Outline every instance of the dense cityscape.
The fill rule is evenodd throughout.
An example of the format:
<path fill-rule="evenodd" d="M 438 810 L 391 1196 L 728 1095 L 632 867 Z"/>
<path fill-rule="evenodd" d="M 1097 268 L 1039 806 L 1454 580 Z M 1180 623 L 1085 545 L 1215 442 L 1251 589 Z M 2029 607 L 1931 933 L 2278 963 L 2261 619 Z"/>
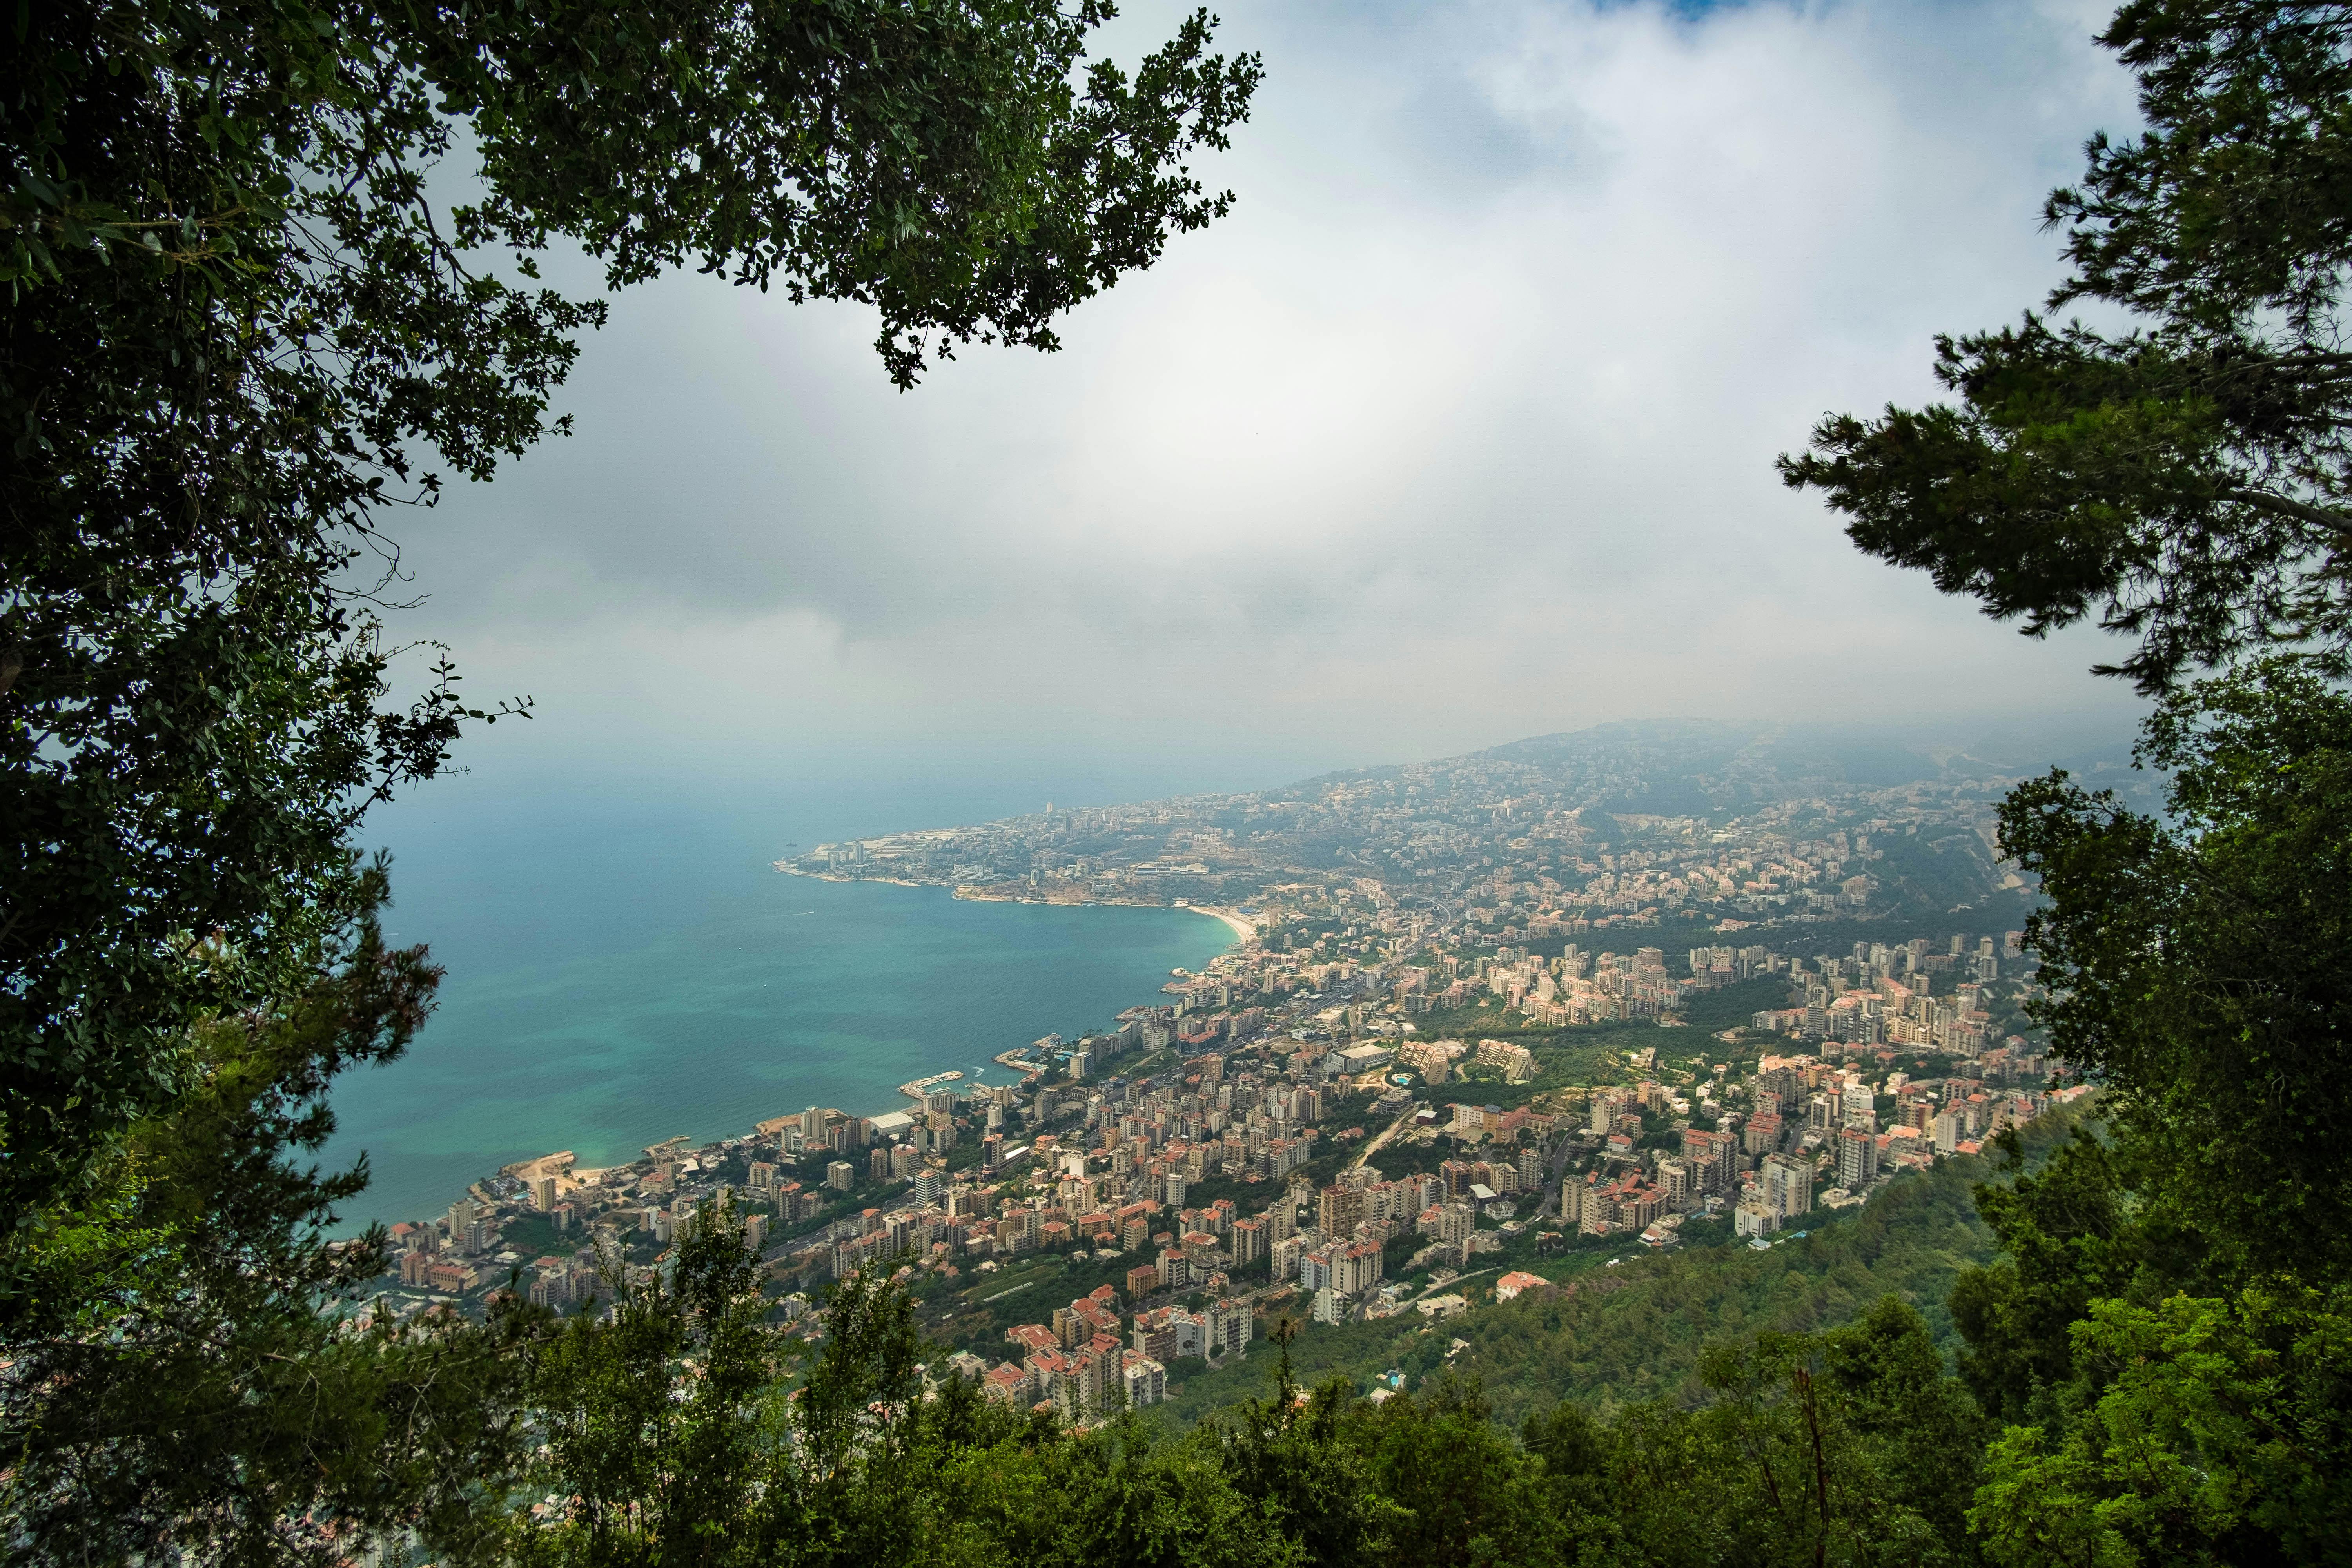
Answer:
<path fill-rule="evenodd" d="M 903 1086 L 906 1108 L 877 1113 L 811 1105 L 697 1148 L 677 1139 L 619 1168 L 584 1169 L 565 1152 L 509 1165 L 434 1218 L 394 1226 L 394 1269 L 374 1310 L 474 1310 L 509 1288 L 559 1311 L 595 1310 L 625 1280 L 652 1279 L 698 1216 L 739 1225 L 793 1335 L 822 1342 L 825 1288 L 861 1270 L 883 1270 L 911 1289 L 940 1353 L 929 1371 L 1078 1422 L 1164 1400 L 1191 1378 L 1234 1364 L 1275 1321 L 1331 1326 L 1395 1318 L 1446 1342 L 1445 1321 L 1535 1290 L 1576 1290 L 1587 1271 L 1690 1246 L 1766 1248 L 1833 1221 L 1906 1174 L 1968 1154 L 2069 1099 L 2020 1010 L 2035 988 L 2017 929 L 1984 929 L 2022 905 L 1989 829 L 1984 781 L 1820 789 L 1747 811 L 1608 812 L 1598 796 L 1666 793 L 1625 756 L 1686 771 L 1616 731 L 1422 768 L 1254 796 L 1043 815 L 1006 825 L 826 846 L 782 870 L 918 881 L 944 870 L 968 896 L 1132 900 L 1155 879 L 1181 879 L 1154 898 L 1213 898 L 1244 941 L 1094 1034 L 1043 1038 L 998 1056 L 1013 1081 L 967 1084 L 954 1072 Z M 1891 934 L 1920 903 L 1958 894 L 1936 936 Z M 1405 876 L 1360 874 L 1385 858 Z"/>
<path fill-rule="evenodd" d="M 0 617 L 0 1542 L 26 1568 L 2243 1568 L 2343 1563 L 2352 1534 L 2352 4 L 1600 4 L 1184 7 L 1155 19 L 1107 3 L 477 5 L 39 0 L 0 50 L 0 418 L 10 433 Z"/>

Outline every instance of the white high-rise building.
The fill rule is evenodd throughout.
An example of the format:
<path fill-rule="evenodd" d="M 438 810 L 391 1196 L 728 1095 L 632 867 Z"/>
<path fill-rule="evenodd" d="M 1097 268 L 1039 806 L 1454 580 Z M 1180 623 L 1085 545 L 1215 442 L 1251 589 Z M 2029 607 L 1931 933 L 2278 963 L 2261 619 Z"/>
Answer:
<path fill-rule="evenodd" d="M 1957 1109 L 1948 1109 L 1937 1114 L 1932 1122 L 1933 1138 L 1938 1153 L 1949 1154 L 1957 1152 L 1958 1143 L 1968 1136 L 1966 1116 Z"/>
<path fill-rule="evenodd" d="M 1776 1152 L 1766 1157 L 1761 1173 L 1761 1202 L 1777 1216 L 1784 1220 L 1811 1212 L 1812 1205 L 1813 1164 L 1807 1159 Z"/>

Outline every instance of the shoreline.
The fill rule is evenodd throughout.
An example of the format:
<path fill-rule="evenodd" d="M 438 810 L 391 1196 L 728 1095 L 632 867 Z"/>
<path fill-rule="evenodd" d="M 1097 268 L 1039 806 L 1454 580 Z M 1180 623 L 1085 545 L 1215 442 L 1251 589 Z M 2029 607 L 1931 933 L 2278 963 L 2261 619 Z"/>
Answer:
<path fill-rule="evenodd" d="M 1234 910 L 1185 902 L 1150 902 L 1129 899 L 1031 899 L 992 893 L 969 884 L 954 887 L 951 897 L 965 901 L 1031 904 L 1058 908 L 1095 907 L 1151 909 L 1182 910 L 1219 921 L 1234 932 L 1238 945 L 1255 941 L 1258 935 L 1256 924 Z"/>
<path fill-rule="evenodd" d="M 1196 905 L 1172 906 L 1189 908 L 1195 912 L 1211 916 L 1223 921 L 1234 931 L 1238 942 L 1244 944 L 1255 941 L 1259 932 L 1256 924 L 1235 910 Z"/>
<path fill-rule="evenodd" d="M 772 868 L 782 874 L 839 884 L 867 882 L 909 888 L 940 885 L 924 883 L 894 878 L 841 876 L 829 873 L 803 870 L 793 867 L 782 860 L 772 862 Z"/>
<path fill-rule="evenodd" d="M 930 887 L 947 888 L 952 898 L 964 901 L 1034 904 L 1062 908 L 1096 906 L 1108 907 L 1184 910 L 1217 920 L 1233 931 L 1237 943 L 1244 944 L 1257 940 L 1258 925 L 1236 910 L 1182 901 L 1160 902 L 1129 899 L 1027 897 L 989 891 L 984 885 L 917 881 L 898 878 L 849 876 L 803 869 L 782 858 L 771 863 L 773 868 L 782 874 L 839 884 L 866 882 L 916 889 Z"/>
<path fill-rule="evenodd" d="M 626 1168 L 635 1163 L 624 1155 L 598 1166 L 580 1165 L 572 1149 L 507 1161 L 495 1173 L 499 1176 L 551 1174 L 558 1177 L 560 1189 L 571 1190 L 612 1170 Z M 916 1084 L 961 1080 L 976 1088 L 993 1087 L 983 1082 L 984 1067 L 944 1070 L 896 1087 L 888 1105 L 867 1110 L 843 1107 L 849 1114 L 871 1118 L 905 1110 L 907 1099 L 920 1099 L 908 1093 Z M 1145 903 L 1137 900 L 1087 900 L 1078 901 L 1139 908 L 1181 909 L 1222 921 L 1242 942 L 1255 939 L 1255 926 L 1235 912 L 1187 904 Z M 856 877 L 798 870 L 777 861 L 775 868 L 787 874 L 839 884 L 870 882 L 913 889 L 943 888 L 947 885 L 875 877 Z M 989 1061 L 1004 1071 L 1017 1087 L 1032 1082 L 1045 1069 L 1034 1060 L 1016 1066 L 1004 1058 L 1028 1050 L 1027 1046 L 1014 1046 L 990 1056 Z M 800 1113 L 793 1110 L 782 1117 L 754 1118 L 746 1128 L 709 1135 L 680 1134 L 677 1141 L 692 1141 L 696 1146 L 756 1134 Z M 977 901 L 1066 904 L 1055 900 L 993 898 L 953 887 L 950 896 Z M 487 1202 L 482 1187 L 489 1177 L 476 1175 L 465 1181 L 462 1191 Z M 334 1230 L 354 1234 L 362 1226 L 347 1218 Z M 415 1221 L 418 1215 L 402 1215 L 402 1219 Z"/>

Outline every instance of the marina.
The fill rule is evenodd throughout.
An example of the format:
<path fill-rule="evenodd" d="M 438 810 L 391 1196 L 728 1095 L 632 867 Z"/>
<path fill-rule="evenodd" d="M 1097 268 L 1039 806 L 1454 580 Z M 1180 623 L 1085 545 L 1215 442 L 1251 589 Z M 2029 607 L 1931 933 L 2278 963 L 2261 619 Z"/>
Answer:
<path fill-rule="evenodd" d="M 960 1070 L 950 1070 L 898 1085 L 898 1093 L 919 1101 L 936 1086 L 946 1083 L 961 1081 L 965 1075 Z"/>

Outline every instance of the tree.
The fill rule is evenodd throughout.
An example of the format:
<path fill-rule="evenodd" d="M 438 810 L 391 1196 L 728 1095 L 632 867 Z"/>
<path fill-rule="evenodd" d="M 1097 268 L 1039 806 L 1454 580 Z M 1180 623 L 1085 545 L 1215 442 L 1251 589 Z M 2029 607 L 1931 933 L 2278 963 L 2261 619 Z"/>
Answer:
<path fill-rule="evenodd" d="M 1130 1563 L 1174 1568 L 1266 1568 L 1297 1560 L 1271 1516 L 1231 1482 L 1213 1442 L 1157 1443 L 1129 1412 L 1089 1433 L 1068 1432 L 1051 1417 L 989 1402 L 960 1377 L 929 1378 L 905 1285 L 865 1272 L 843 1280 L 823 1306 L 824 1342 L 804 1362 L 766 1324 L 739 1230 L 723 1213 L 701 1223 L 678 1252 L 674 1280 L 626 1287 L 612 1322 L 576 1321 L 538 1359 L 532 1398 L 551 1441 L 520 1493 L 534 1501 L 508 1519 L 512 1556 L 593 1565 L 662 1563 L 840 1565 L 888 1562 L 929 1565 Z"/>
<path fill-rule="evenodd" d="M 1183 164 L 1245 116 L 1258 64 L 1209 54 L 1210 19 L 1196 14 L 1131 76 L 1086 55 L 1108 3 L 719 0 L 630 7 L 526 0 L 467 6 L 293 0 L 66 0 L 20 9 L 0 77 L 1 421 L 14 458 L 0 483 L 9 547 L 0 558 L 0 1230 L 89 1188 L 116 1132 L 188 1091 L 192 1024 L 298 990 L 304 942 L 351 899 L 348 837 L 368 802 L 439 766 L 462 721 L 520 709 L 467 706 L 445 661 L 412 707 L 387 701 L 390 659 L 367 584 L 390 584 L 387 509 L 435 498 L 435 461 L 478 480 L 553 427 L 546 405 L 604 307 L 536 286 L 535 253 L 560 237 L 583 245 L 617 287 L 688 261 L 746 284 L 875 306 L 885 367 L 900 386 L 971 340 L 1054 348 L 1055 318 L 1228 209 Z M 475 177 L 470 200 L 436 209 L 426 176 L 462 146 Z M 215 939 L 245 955 L 233 973 L 194 959 Z"/>
<path fill-rule="evenodd" d="M 669 1258 L 669 1276 L 632 1284 L 609 1259 L 616 1296 L 611 1314 L 576 1316 L 530 1354 L 529 1404 L 546 1439 L 541 1456 L 524 1477 L 523 1496 L 567 1500 L 549 1517 L 526 1511 L 514 1520 L 509 1552 L 518 1562 L 606 1565 L 639 1563 L 708 1563 L 758 1560 L 779 1521 L 772 1479 L 782 1414 L 775 1406 L 776 1345 L 766 1326 L 758 1258 L 746 1247 L 730 1204 L 699 1211 Z"/>
<path fill-rule="evenodd" d="M 2352 1518 L 2352 1324 L 2343 1294 L 2252 1290 L 2232 1300 L 2175 1295 L 2152 1307 L 2104 1300 L 2074 1329 L 2077 1356 L 2104 1364 L 2096 1403 L 2063 1427 L 2011 1426 L 1990 1450 L 1985 1484 L 1969 1516 L 1991 1562 L 2010 1565 L 2336 1561 Z"/>
<path fill-rule="evenodd" d="M 2001 1422 L 1969 1522 L 1999 1563 L 2270 1562 L 2326 1558 L 2342 1528 L 2340 1398 L 2352 1103 L 2342 972 L 2352 920 L 2352 360 L 2342 352 L 2339 300 L 2352 248 L 2352 6 L 2245 0 L 2130 0 L 2102 37 L 2140 77 L 2144 136 L 2091 141 L 2085 181 L 2049 198 L 2073 268 L 2050 308 L 2090 299 L 2120 308 L 2134 325 L 2116 333 L 2028 315 L 2019 328 L 1937 342 L 1937 374 L 1958 405 L 1823 420 L 1807 456 L 1780 461 L 1788 483 L 1822 489 L 1859 545 L 2039 634 L 2087 617 L 2139 640 L 2117 672 L 2158 699 L 2137 759 L 2170 773 L 2166 814 L 2144 817 L 2056 773 L 2015 789 L 2001 806 L 2001 843 L 2049 900 L 2026 924 L 2049 993 L 2030 1009 L 2066 1063 L 2100 1089 L 2105 1125 L 2042 1171 L 1978 1194 L 2009 1256 L 1961 1278 L 1951 1300 L 1969 1383 Z"/>
<path fill-rule="evenodd" d="M 2271 660 L 2187 687 L 2158 706 L 2141 750 L 2144 761 L 2170 773 L 2164 820 L 2139 816 L 2055 775 L 2021 786 L 2002 805 L 2001 842 L 2041 881 L 2051 906 L 2028 922 L 2053 996 L 2035 1009 L 2055 1052 L 2098 1082 L 2147 1212 L 2140 1218 L 2195 1238 L 2215 1279 L 2240 1284 L 2277 1271 L 2313 1280 L 2352 1279 L 2352 1060 L 2342 1044 L 2352 1028 L 2352 995 L 2343 977 L 2352 955 L 2352 696 L 2295 660 Z"/>
<path fill-rule="evenodd" d="M 2138 75 L 2147 132 L 2136 140 L 2092 139 L 2083 184 L 2052 194 L 2044 216 L 2065 231 L 2071 273 L 2048 301 L 2053 311 L 2086 299 L 2118 307 L 2140 324 L 2116 333 L 2029 314 L 2017 328 L 1937 340 L 1936 374 L 1958 403 L 1823 419 L 1808 455 L 1780 460 L 1788 484 L 1822 490 L 1864 552 L 1929 573 L 1941 591 L 1969 595 L 2033 636 L 2087 618 L 2140 640 L 2116 669 L 2151 692 L 2246 649 L 2307 641 L 2340 670 L 2352 652 L 2352 354 L 2343 353 L 2339 302 L 2352 241 L 2343 172 L 2352 159 L 2352 6 L 2254 0 L 2131 0 L 2100 37 Z"/>
<path fill-rule="evenodd" d="M 488 1540 L 471 1489 L 478 1477 L 511 1474 L 522 1452 L 523 1350 L 543 1316 L 509 1301 L 480 1324 L 437 1313 L 403 1323 L 367 1313 L 363 1295 L 385 1264 L 381 1228 L 351 1244 L 326 1244 L 320 1229 L 365 1179 L 364 1168 L 325 1179 L 288 1161 L 316 1151 L 332 1126 L 317 1099 L 338 1071 L 398 1053 L 418 1023 L 435 975 L 415 952 L 385 949 L 373 916 L 384 885 L 380 867 L 360 871 L 352 939 L 311 952 L 312 984 L 289 1003 L 208 1022 L 194 1031 L 195 1089 L 168 1115 L 141 1121 L 101 1168 L 99 1200 L 12 1238 L 7 1372 L 0 1377 L 0 1450 L 10 1456 L 5 1503 L 13 1555 L 30 1563 L 150 1561 L 176 1552 L 229 1564 L 345 1562 L 351 1537 L 415 1527 L 463 1552 Z M 203 961 L 233 967 L 240 955 L 209 943 Z"/>
<path fill-rule="evenodd" d="M 2042 1413 L 2057 1420 L 2052 1403 L 2072 1385 L 2074 1370 L 2071 1331 L 2095 1299 L 2122 1295 L 2135 1288 L 2148 1227 L 2131 1225 L 2135 1177 L 2124 1153 L 2078 1123 L 2073 1142 L 2058 1150 L 2039 1172 L 2026 1173 L 2021 1145 L 2013 1136 L 2005 1139 L 2009 1181 L 1984 1184 L 1976 1190 L 1976 1206 L 1999 1237 L 2003 1255 L 1988 1266 L 1963 1270 L 1949 1297 L 1955 1323 L 1965 1342 L 1958 1368 L 1981 1408 L 2000 1421 L 2024 1425 Z"/>
<path fill-rule="evenodd" d="M 1660 1461 L 1636 1458 L 1645 1443 L 1712 1478 L 1719 1495 L 1691 1524 L 1671 1521 L 1664 1509 L 1647 1508 L 1650 1528 L 1705 1550 L 1690 1560 L 1736 1560 L 1775 1563 L 1966 1562 L 1973 1555 L 1960 1525 L 1982 1444 L 1981 1418 L 1964 1392 L 1944 1374 L 1942 1360 L 1916 1311 L 1888 1297 L 1848 1326 L 1819 1335 L 1759 1334 L 1711 1348 L 1705 1373 L 1713 1398 L 1679 1436 L 1661 1415 L 1633 1430 L 1636 1443 L 1622 1463 L 1651 1469 Z"/>
<path fill-rule="evenodd" d="M 1391 1560 L 1432 1564 L 1540 1561 L 1559 1554 L 1564 1542 L 1559 1515 L 1545 1504 L 1538 1471 L 1524 1463 L 1506 1431 L 1494 1425 L 1491 1407 L 1477 1386 L 1458 1384 L 1448 1376 L 1418 1394 L 1352 1409 L 1347 1440 L 1364 1456 L 1366 1485 L 1394 1509 L 1381 1546 Z"/>
<path fill-rule="evenodd" d="M 1335 1378 L 1310 1396 L 1295 1383 L 1288 1346 L 1297 1331 L 1297 1321 L 1286 1318 L 1276 1322 L 1270 1333 L 1279 1351 L 1272 1392 L 1264 1399 L 1245 1402 L 1228 1416 L 1207 1427 L 1227 1479 L 1286 1539 L 1296 1543 L 1298 1562 L 1326 1568 L 1380 1560 L 1393 1506 L 1374 1503 L 1359 1454 L 1339 1441 L 1342 1419 L 1354 1391 L 1345 1378 Z"/>

